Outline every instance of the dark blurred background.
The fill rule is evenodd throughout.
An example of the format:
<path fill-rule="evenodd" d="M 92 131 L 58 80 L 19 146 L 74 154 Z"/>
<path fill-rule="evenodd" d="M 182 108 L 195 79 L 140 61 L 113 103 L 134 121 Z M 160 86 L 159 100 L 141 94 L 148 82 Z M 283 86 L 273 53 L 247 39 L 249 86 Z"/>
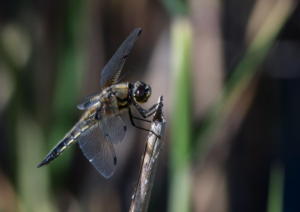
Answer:
<path fill-rule="evenodd" d="M 38 169 L 36 165 L 73 125 L 81 115 L 75 106 L 86 96 L 100 91 L 99 80 L 101 69 L 128 34 L 136 27 L 141 27 L 143 32 L 130 55 L 124 68 L 123 81 L 143 80 L 152 86 L 153 94 L 145 108 L 156 102 L 159 95 L 164 95 L 164 110 L 167 121 L 167 131 L 148 211 L 253 212 L 299 212 L 298 192 L 300 188 L 300 111 L 300 41 L 300 9 L 297 0 L 227 0 L 223 1 L 213 0 L 130 0 L 126 1 L 114 0 L 63 0 L 0 0 L 0 212 L 25 211 L 33 212 L 72 211 L 127 211 L 130 205 L 131 197 L 135 187 L 147 134 L 131 127 L 125 141 L 116 147 L 118 155 L 118 168 L 112 179 L 106 180 L 89 164 L 75 144 L 48 166 Z"/>

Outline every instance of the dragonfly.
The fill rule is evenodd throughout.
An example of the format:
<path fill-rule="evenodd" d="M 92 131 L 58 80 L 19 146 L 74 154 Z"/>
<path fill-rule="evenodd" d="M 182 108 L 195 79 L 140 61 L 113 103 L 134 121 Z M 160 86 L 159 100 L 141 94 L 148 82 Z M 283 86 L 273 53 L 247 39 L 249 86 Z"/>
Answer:
<path fill-rule="evenodd" d="M 147 102 L 151 94 L 151 87 L 147 84 L 141 81 L 120 83 L 119 80 L 124 64 L 136 41 L 142 32 L 141 28 L 135 28 L 123 42 L 102 70 L 100 81 L 101 92 L 86 98 L 81 104 L 77 105 L 77 108 L 84 111 L 80 119 L 71 129 L 46 156 L 36 167 L 41 167 L 49 163 L 61 155 L 61 153 L 73 143 L 78 143 L 83 154 L 102 176 L 109 178 L 114 174 L 117 163 L 117 157 L 115 151 L 114 146 L 124 140 L 127 131 L 127 127 L 121 115 L 124 111 L 128 112 L 131 124 L 136 128 L 147 131 L 151 130 L 135 124 L 135 120 L 150 122 L 147 118 L 154 114 L 157 108 L 157 104 L 152 105 L 149 109 L 144 109 L 140 104 Z M 131 108 L 135 108 L 141 117 L 134 116 Z"/>

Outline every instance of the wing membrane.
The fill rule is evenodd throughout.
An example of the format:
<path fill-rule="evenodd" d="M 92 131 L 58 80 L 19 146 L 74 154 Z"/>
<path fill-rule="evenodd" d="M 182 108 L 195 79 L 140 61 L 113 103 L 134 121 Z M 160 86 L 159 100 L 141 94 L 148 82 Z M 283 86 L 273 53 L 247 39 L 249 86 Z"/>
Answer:
<path fill-rule="evenodd" d="M 98 118 L 100 123 L 99 122 L 100 127 L 106 138 L 114 144 L 119 143 L 123 140 L 126 134 L 127 129 L 126 125 L 121 117 L 120 118 L 119 112 L 120 112 L 118 107 L 117 98 L 113 95 L 112 95 L 108 97 L 107 101 L 103 102 L 102 101 L 102 106 L 97 115 Z"/>
<path fill-rule="evenodd" d="M 124 140 L 124 138 L 126 134 L 127 129 L 126 125 L 123 120 L 119 115 L 115 115 L 117 116 L 110 116 L 101 118 L 100 123 L 100 127 L 103 133 L 104 132 L 105 133 L 105 137 L 110 141 L 115 144 L 119 143 Z"/>
<path fill-rule="evenodd" d="M 81 149 L 84 155 L 89 161 L 97 170 L 98 172 L 106 178 L 110 178 L 113 174 L 116 168 L 117 163 L 117 159 L 114 148 L 111 142 L 105 139 L 103 135 L 100 131 L 99 125 L 97 124 L 93 127 L 95 128 L 90 129 L 89 133 L 85 134 L 86 135 L 80 137 L 78 142 Z"/>
<path fill-rule="evenodd" d="M 141 28 L 135 28 L 130 34 L 117 50 L 112 57 L 104 67 L 102 70 L 101 75 L 100 86 L 102 87 L 106 87 L 111 85 L 117 83 L 121 72 L 127 57 L 131 51 L 138 37 L 141 33 L 142 32 Z"/>

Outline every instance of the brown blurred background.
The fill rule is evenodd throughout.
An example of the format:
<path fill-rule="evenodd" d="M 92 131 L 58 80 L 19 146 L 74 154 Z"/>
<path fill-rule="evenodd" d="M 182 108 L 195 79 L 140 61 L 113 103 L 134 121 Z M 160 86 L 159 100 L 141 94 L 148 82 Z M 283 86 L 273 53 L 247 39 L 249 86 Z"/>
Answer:
<path fill-rule="evenodd" d="M 147 134 L 131 127 L 125 141 L 116 147 L 118 155 L 118 168 L 112 179 L 106 180 L 89 164 L 75 144 L 49 166 L 37 169 L 36 165 L 73 125 L 81 115 L 75 106 L 86 96 L 100 91 L 99 80 L 101 69 L 133 28 L 141 27 L 143 32 L 130 55 L 124 68 L 124 81 L 143 80 L 152 86 L 153 94 L 145 108 L 156 102 L 159 95 L 164 95 L 164 110 L 167 120 L 167 131 L 148 211 L 251 212 L 295 212 L 300 211 L 298 200 L 300 185 L 300 122 L 300 59 L 300 10 L 297 0 L 249 0 L 245 1 L 231 0 L 222 1 L 214 0 L 155 0 L 151 1 L 141 0 L 116 1 L 102 0 L 63 0 L 0 0 L 0 212 L 27 211 L 31 212 L 66 211 L 127 211 L 137 179 L 139 168 Z"/>

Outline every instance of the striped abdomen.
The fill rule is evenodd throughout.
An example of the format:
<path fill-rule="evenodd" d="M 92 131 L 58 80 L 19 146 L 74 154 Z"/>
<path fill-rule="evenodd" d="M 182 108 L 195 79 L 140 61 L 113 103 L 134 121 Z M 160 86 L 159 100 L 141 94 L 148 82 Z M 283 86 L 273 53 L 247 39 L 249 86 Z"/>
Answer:
<path fill-rule="evenodd" d="M 40 167 L 49 163 L 60 155 L 66 148 L 72 144 L 72 143 L 77 142 L 79 137 L 84 135 L 96 125 L 96 120 L 92 119 L 87 119 L 85 120 L 81 119 L 66 135 L 47 155 L 44 160 L 40 163 L 39 163 L 37 167 Z"/>

